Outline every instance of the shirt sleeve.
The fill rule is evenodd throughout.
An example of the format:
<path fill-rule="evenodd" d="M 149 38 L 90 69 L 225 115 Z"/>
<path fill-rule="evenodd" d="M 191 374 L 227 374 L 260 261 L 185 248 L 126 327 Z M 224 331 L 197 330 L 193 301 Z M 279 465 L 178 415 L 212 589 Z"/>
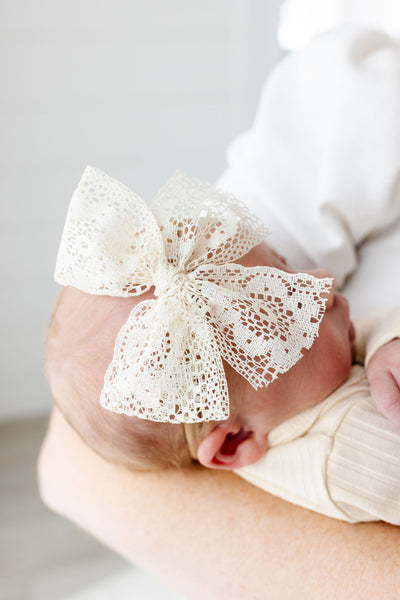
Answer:
<path fill-rule="evenodd" d="M 328 269 L 336 279 L 339 287 L 349 285 L 350 295 L 354 296 L 356 314 L 362 315 L 372 308 L 394 305 L 400 294 L 400 278 L 394 278 L 396 264 L 390 249 L 400 249 L 400 57 L 398 44 L 382 32 L 345 28 L 319 36 L 305 50 L 291 55 L 280 63 L 271 75 L 264 89 L 253 128 L 234 142 L 228 151 L 228 167 L 220 180 L 222 186 L 239 195 L 267 224 L 271 221 L 278 250 L 286 252 L 289 263 L 300 269 L 299 257 L 306 267 L 317 265 Z M 350 281 L 359 266 L 362 270 L 356 279 Z M 379 279 L 379 291 L 371 278 Z"/>
<path fill-rule="evenodd" d="M 338 508 L 345 512 L 350 521 L 362 521 L 381 520 L 396 525 L 400 525 L 400 431 L 378 412 L 368 397 L 354 405 L 346 415 L 335 434 L 334 441 L 327 463 L 327 486 L 330 496 Z"/>
<path fill-rule="evenodd" d="M 400 338 L 400 307 L 373 312 L 366 317 L 357 320 L 355 323 L 357 333 L 355 343 L 356 357 L 356 361 L 360 364 L 367 366 L 370 359 L 379 348 L 388 342 L 396 338 Z"/>

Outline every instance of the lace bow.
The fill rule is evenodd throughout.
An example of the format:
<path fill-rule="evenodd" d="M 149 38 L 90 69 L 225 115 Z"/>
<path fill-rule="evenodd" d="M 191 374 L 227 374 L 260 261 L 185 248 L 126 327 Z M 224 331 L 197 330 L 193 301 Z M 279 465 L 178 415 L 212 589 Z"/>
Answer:
<path fill-rule="evenodd" d="M 267 229 L 240 202 L 206 184 L 177 172 L 162 188 L 149 206 L 128 188 L 95 168 L 87 167 L 71 201 L 58 255 L 55 276 L 57 283 L 73 286 L 87 293 L 126 297 L 139 295 L 154 287 L 155 298 L 141 301 L 134 307 L 116 339 L 113 359 L 106 372 L 100 400 L 102 406 L 115 412 L 161 422 L 196 422 L 227 419 L 229 415 L 229 399 L 223 359 L 256 389 L 264 387 L 295 364 L 314 341 L 325 309 L 326 297 L 332 283 L 331 279 L 318 279 L 306 274 L 291 274 L 269 267 L 243 267 L 234 263 L 267 236 Z"/>

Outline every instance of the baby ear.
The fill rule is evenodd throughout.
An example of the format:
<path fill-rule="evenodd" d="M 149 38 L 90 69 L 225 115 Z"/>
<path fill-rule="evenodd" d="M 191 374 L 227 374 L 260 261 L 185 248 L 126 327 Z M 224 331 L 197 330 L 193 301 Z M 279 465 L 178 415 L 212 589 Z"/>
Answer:
<path fill-rule="evenodd" d="M 235 423 L 225 422 L 216 426 L 201 442 L 198 449 L 197 454 L 199 462 L 207 468 L 233 470 L 253 463 L 260 459 L 266 450 L 266 436 L 258 433 L 248 427 Z"/>

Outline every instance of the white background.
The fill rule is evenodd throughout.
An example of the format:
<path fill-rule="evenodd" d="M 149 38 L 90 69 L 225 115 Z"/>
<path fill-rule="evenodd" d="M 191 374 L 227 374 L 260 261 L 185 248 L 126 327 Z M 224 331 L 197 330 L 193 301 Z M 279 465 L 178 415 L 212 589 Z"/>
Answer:
<path fill-rule="evenodd" d="M 161 184 L 177 167 L 206 180 L 214 180 L 224 167 L 224 150 L 233 137 L 250 125 L 264 78 L 282 54 L 276 41 L 280 0 L 31 0 L 2 0 L 0 4 L 0 133 L 1 204 L 0 229 L 1 285 L 0 328 L 0 421 L 43 413 L 51 407 L 51 398 L 42 374 L 43 346 L 46 323 L 58 289 L 52 278 L 56 253 L 69 200 L 87 163 L 98 167 L 150 200 Z M 344 21 L 387 24 L 389 29 L 400 28 L 398 0 L 287 0 L 285 17 L 280 30 L 289 48 L 304 44 L 319 30 Z M 320 17 L 335 14 L 335 23 Z"/>
<path fill-rule="evenodd" d="M 279 56 L 276 33 L 279 0 L 64 0 L 3 0 L 0 4 L 0 52 L 1 194 L 1 304 L 0 369 L 1 385 L 0 416 L 3 420 L 46 412 L 52 403 L 42 374 L 43 344 L 46 322 L 58 289 L 52 278 L 57 249 L 69 200 L 86 165 L 96 166 L 131 187 L 148 201 L 164 181 L 177 167 L 203 179 L 214 180 L 223 169 L 225 148 L 231 139 L 250 124 L 262 83 L 271 66 Z"/>

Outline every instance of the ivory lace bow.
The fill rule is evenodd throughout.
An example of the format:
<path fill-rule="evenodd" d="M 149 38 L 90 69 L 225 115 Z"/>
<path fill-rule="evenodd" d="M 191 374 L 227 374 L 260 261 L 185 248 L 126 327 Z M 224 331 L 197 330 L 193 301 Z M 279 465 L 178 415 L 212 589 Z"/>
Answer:
<path fill-rule="evenodd" d="M 229 399 L 223 359 L 256 389 L 264 387 L 295 364 L 302 357 L 302 349 L 309 349 L 317 335 L 332 280 L 317 279 L 307 274 L 291 274 L 269 267 L 244 267 L 234 263 L 267 236 L 267 230 L 240 202 L 206 184 L 177 172 L 162 188 L 149 206 L 128 188 L 95 168 L 87 167 L 71 201 L 58 255 L 55 276 L 57 283 L 72 286 L 91 294 L 127 297 L 139 295 L 154 287 L 155 298 L 137 303 L 117 336 L 113 359 L 106 372 L 100 400 L 103 406 L 115 412 L 155 421 L 180 423 L 227 419 L 229 415 Z"/>

